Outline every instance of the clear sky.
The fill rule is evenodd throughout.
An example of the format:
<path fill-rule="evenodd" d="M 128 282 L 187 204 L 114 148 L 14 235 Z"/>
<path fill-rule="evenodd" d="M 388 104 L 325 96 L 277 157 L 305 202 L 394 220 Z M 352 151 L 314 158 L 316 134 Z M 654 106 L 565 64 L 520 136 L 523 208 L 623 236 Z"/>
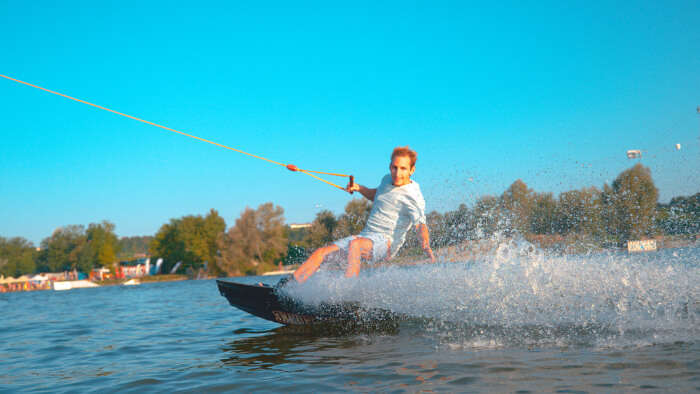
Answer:
<path fill-rule="evenodd" d="M 259 155 L 304 168 L 355 174 L 357 182 L 373 188 L 388 171 L 388 155 L 394 146 L 408 144 L 420 153 L 415 179 L 421 184 L 429 210 L 447 211 L 486 194 L 499 194 L 518 178 L 537 191 L 554 193 L 604 184 L 635 163 L 624 156 L 627 149 L 642 149 L 642 163 L 650 168 L 662 200 L 700 192 L 700 66 L 700 1 L 570 2 L 554 1 L 444 2 L 353 2 L 351 7 L 335 7 L 326 2 L 0 1 L 0 73 Z M 339 213 L 351 197 L 310 177 L 0 78 L 0 237 L 24 237 L 37 244 L 57 227 L 110 220 L 119 236 L 152 235 L 171 218 L 217 210 L 231 226 L 244 208 L 270 201 L 284 208 L 287 222 L 310 222 L 321 208 Z"/>

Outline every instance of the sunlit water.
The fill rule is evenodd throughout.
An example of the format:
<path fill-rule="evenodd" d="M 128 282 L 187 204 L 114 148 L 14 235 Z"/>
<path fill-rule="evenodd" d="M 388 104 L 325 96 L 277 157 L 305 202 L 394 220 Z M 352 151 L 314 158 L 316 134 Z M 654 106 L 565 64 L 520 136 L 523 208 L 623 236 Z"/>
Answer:
<path fill-rule="evenodd" d="M 669 249 L 654 253 L 631 255 L 622 253 L 551 257 L 520 242 L 505 242 L 493 255 L 468 262 L 364 270 L 359 280 L 347 280 L 334 271 L 319 273 L 304 286 L 290 287 L 287 294 L 309 303 L 349 301 L 414 317 L 390 330 L 341 333 L 296 330 L 258 319 L 229 306 L 212 281 L 191 281 L 65 291 L 0 294 L 0 391 L 252 391 L 484 391 L 610 391 L 648 389 L 679 391 L 700 391 L 700 248 Z M 231 279 L 246 282 L 276 282 L 276 277 Z"/>

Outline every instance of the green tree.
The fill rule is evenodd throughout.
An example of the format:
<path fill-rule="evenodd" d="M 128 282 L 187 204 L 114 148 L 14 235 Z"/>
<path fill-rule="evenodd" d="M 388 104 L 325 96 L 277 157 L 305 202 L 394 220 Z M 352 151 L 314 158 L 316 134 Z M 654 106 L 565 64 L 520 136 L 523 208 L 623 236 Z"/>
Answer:
<path fill-rule="evenodd" d="M 133 236 L 131 237 L 122 237 L 119 239 L 118 246 L 117 259 L 122 260 L 130 260 L 135 256 L 148 254 L 149 250 L 149 245 L 153 238 L 152 236 Z"/>
<path fill-rule="evenodd" d="M 604 215 L 606 227 L 609 233 L 615 236 L 618 242 L 634 239 L 638 239 L 651 234 L 652 230 L 658 198 L 658 190 L 655 186 L 649 169 L 638 163 L 633 167 L 622 172 L 613 182 L 611 187 L 605 185 L 602 197 L 603 207 L 605 211 Z"/>
<path fill-rule="evenodd" d="M 309 255 L 309 251 L 304 247 L 290 241 L 288 244 L 287 250 L 282 262 L 283 265 L 290 265 L 303 263 L 307 259 Z"/>
<path fill-rule="evenodd" d="M 447 224 L 445 216 L 436 211 L 430 211 L 426 216 L 426 223 L 430 231 L 431 247 L 434 249 L 440 248 L 448 245 L 448 235 Z"/>
<path fill-rule="evenodd" d="M 530 231 L 535 234 L 553 234 L 555 231 L 557 220 L 557 203 L 552 194 L 553 193 L 533 193 L 533 199 L 531 212 L 529 218 L 530 226 Z"/>
<path fill-rule="evenodd" d="M 226 225 L 224 219 L 220 217 L 216 210 L 211 209 L 206 217 L 190 215 L 177 219 L 171 219 L 169 223 L 162 226 L 151 242 L 149 250 L 152 256 L 163 257 L 163 272 L 169 272 L 177 262 L 182 262 L 178 272 L 186 272 L 190 270 L 199 270 L 207 261 L 210 273 L 218 273 L 219 269 L 215 263 L 217 255 L 217 237 L 225 231 Z"/>
<path fill-rule="evenodd" d="M 37 254 L 34 245 L 29 241 L 20 237 L 16 237 L 9 239 L 0 237 L 0 275 L 16 277 L 26 274 L 30 274 L 34 273 L 36 268 L 35 259 Z"/>
<path fill-rule="evenodd" d="M 475 227 L 475 237 L 478 238 L 487 237 L 499 230 L 502 213 L 501 212 L 499 199 L 493 196 L 486 195 L 477 200 L 474 207 L 473 212 Z"/>
<path fill-rule="evenodd" d="M 88 272 L 96 267 L 111 267 L 116 261 L 116 257 L 119 247 L 118 238 L 114 232 L 115 226 L 112 222 L 104 221 L 100 223 L 93 223 L 89 224 L 85 234 L 86 238 L 86 243 L 82 249 L 78 259 L 78 270 L 84 272 Z"/>
<path fill-rule="evenodd" d="M 446 245 L 451 245 L 463 242 L 464 241 L 473 237 L 473 231 L 476 224 L 474 213 L 464 204 L 460 204 L 457 210 L 448 212 L 444 215 L 445 217 L 446 232 L 445 236 Z"/>
<path fill-rule="evenodd" d="M 622 234 L 620 230 L 622 226 L 620 215 L 618 213 L 618 197 L 611 186 L 605 183 L 601 195 L 601 221 L 607 238 L 618 244 L 625 238 Z"/>
<path fill-rule="evenodd" d="M 323 210 L 318 212 L 309 230 L 307 245 L 310 249 L 316 249 L 331 243 L 335 241 L 335 234 L 338 224 L 338 220 L 330 210 Z"/>
<path fill-rule="evenodd" d="M 224 219 L 220 216 L 216 210 L 211 209 L 208 215 L 204 218 L 204 222 L 201 231 L 205 239 L 204 246 L 199 257 L 208 263 L 207 267 L 210 275 L 219 276 L 224 272 L 217 264 L 217 259 L 219 252 L 217 241 L 220 235 L 224 233 L 226 229 L 226 224 Z"/>
<path fill-rule="evenodd" d="M 234 226 L 219 236 L 217 242 L 219 253 L 216 260 L 218 267 L 228 275 L 233 276 L 256 274 L 261 274 L 266 271 L 274 269 L 276 263 L 281 261 L 288 249 L 288 240 L 284 222 L 283 209 L 270 203 L 261 204 L 256 210 L 247 207 L 236 221 Z"/>
<path fill-rule="evenodd" d="M 44 239 L 41 243 L 41 250 L 38 257 L 37 267 L 40 272 L 57 272 L 78 269 L 79 262 L 86 259 L 84 251 L 87 240 L 85 233 L 85 227 L 82 225 L 69 225 L 55 230 L 51 236 Z"/>
<path fill-rule="evenodd" d="M 600 234 L 601 220 L 601 192 L 594 187 L 577 190 L 568 191 L 560 194 L 557 206 L 557 232 L 562 235 L 566 235 L 570 233 L 596 235 Z"/>
<path fill-rule="evenodd" d="M 171 219 L 169 223 L 163 224 L 150 243 L 149 250 L 151 255 L 163 258 L 163 263 L 161 270 L 166 273 L 178 262 L 183 261 L 186 257 L 186 246 L 179 233 L 179 224 L 182 219 Z"/>
<path fill-rule="evenodd" d="M 363 198 L 361 199 L 353 199 L 346 204 L 344 213 L 337 219 L 337 225 L 333 232 L 335 239 L 339 239 L 347 236 L 359 234 L 364 228 L 372 206 L 369 200 Z"/>
<path fill-rule="evenodd" d="M 668 204 L 658 204 L 657 211 L 659 214 L 657 217 L 657 227 L 666 234 L 686 234 L 688 235 L 700 233 L 700 192 L 694 195 L 686 197 L 681 196 L 672 198 Z"/>

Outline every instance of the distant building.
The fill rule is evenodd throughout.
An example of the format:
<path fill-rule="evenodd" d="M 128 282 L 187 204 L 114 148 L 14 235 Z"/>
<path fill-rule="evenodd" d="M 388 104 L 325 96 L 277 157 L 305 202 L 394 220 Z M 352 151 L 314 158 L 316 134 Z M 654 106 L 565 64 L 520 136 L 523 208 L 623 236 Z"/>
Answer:
<path fill-rule="evenodd" d="M 312 227 L 311 223 L 295 223 L 289 224 L 288 239 L 293 244 L 303 241 L 307 237 L 311 227 Z"/>
<path fill-rule="evenodd" d="M 102 267 L 100 268 L 94 268 L 89 274 L 89 279 L 95 281 L 95 280 L 99 280 L 101 281 L 107 279 L 112 279 L 113 274 L 111 274 L 109 269 Z"/>
<path fill-rule="evenodd" d="M 128 261 L 120 261 L 115 270 L 116 277 L 119 279 L 128 278 L 139 278 L 144 276 L 151 275 L 150 258 L 139 258 L 134 260 Z"/>

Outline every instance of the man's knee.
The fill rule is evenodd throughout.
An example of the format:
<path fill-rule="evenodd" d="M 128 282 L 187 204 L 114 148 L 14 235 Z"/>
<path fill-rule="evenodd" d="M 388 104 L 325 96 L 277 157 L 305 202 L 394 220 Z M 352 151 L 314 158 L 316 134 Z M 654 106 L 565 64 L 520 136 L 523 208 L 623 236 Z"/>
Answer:
<path fill-rule="evenodd" d="M 333 244 L 330 244 L 316 249 L 316 252 L 330 252 L 334 250 L 337 246 Z"/>
<path fill-rule="evenodd" d="M 325 253 L 331 253 L 335 252 L 339 250 L 339 248 L 338 246 L 334 244 L 329 244 L 331 245 L 328 245 L 323 248 Z"/>
<path fill-rule="evenodd" d="M 321 256 L 325 256 L 338 250 L 339 250 L 338 246 L 334 244 L 332 244 L 316 249 L 312 254 L 312 255 Z"/>

